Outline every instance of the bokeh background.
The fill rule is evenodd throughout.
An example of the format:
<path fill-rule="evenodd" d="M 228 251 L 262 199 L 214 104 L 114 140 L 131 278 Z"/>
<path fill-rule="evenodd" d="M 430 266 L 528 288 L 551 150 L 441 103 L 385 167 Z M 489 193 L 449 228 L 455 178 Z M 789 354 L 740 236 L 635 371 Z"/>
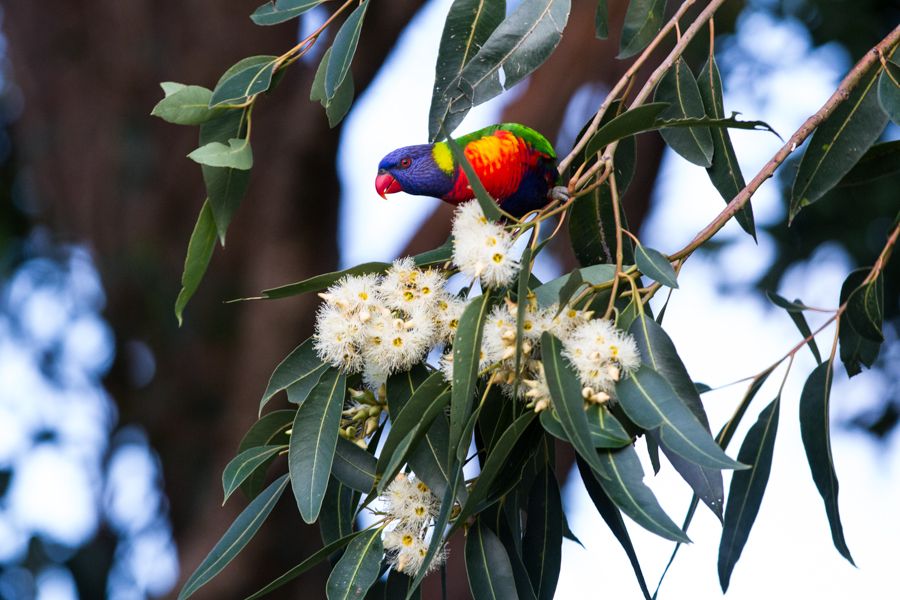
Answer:
<path fill-rule="evenodd" d="M 323 9 L 310 12 L 300 23 L 260 29 L 247 19 L 255 1 L 181 0 L 4 0 L 0 10 L 0 600 L 174 597 L 180 581 L 199 563 L 243 506 L 240 497 L 221 507 L 221 473 L 252 421 L 271 369 L 311 331 L 315 297 L 227 305 L 221 301 L 366 260 L 386 260 L 434 247 L 447 238 L 450 212 L 437 201 L 399 195 L 384 203 L 371 189 L 377 161 L 393 147 L 424 141 L 437 43 L 450 0 L 372 2 L 353 69 L 359 98 L 341 128 L 330 130 L 320 106 L 307 100 L 316 59 L 296 65 L 254 114 L 256 169 L 224 249 L 219 248 L 180 329 L 172 315 L 186 244 L 204 195 L 198 167 L 183 156 L 196 146 L 196 133 L 149 117 L 162 80 L 211 85 L 225 68 L 246 55 L 281 53 L 324 18 Z M 824 513 L 805 462 L 796 421 L 797 397 L 813 359 L 800 353 L 785 391 L 772 480 L 727 597 L 884 597 L 896 589 L 896 540 L 900 538 L 900 443 L 894 429 L 900 414 L 900 259 L 886 272 L 886 341 L 876 367 L 849 382 L 840 369 L 833 395 L 833 436 L 845 532 L 859 568 L 845 563 L 832 548 Z M 664 321 L 694 379 L 718 388 L 760 370 L 800 339 L 787 315 L 767 303 L 760 290 L 769 289 L 816 306 L 836 306 L 841 282 L 849 269 L 873 263 L 900 202 L 895 175 L 863 188 L 840 188 L 785 227 L 784 177 L 768 182 L 753 199 L 760 233 L 758 245 L 731 224 L 682 270 L 681 289 L 673 295 Z M 728 2 L 717 17 L 717 54 L 726 84 L 726 109 L 767 121 L 785 137 L 823 103 L 850 65 L 900 21 L 900 10 L 892 0 L 751 0 Z M 561 46 L 549 61 L 516 90 L 472 112 L 460 132 L 501 120 L 522 122 L 546 133 L 562 153 L 627 65 L 613 59 L 618 42 L 593 39 L 594 0 L 577 0 Z M 640 139 L 638 173 L 625 200 L 630 223 L 655 248 L 671 251 L 681 246 L 724 206 L 703 171 L 665 150 L 657 135 Z M 572 528 L 585 548 L 566 541 L 558 598 L 599 597 L 599 587 L 621 599 L 640 596 L 626 559 L 574 477 L 563 489 Z M 319 547 L 319 531 L 303 525 L 290 498 L 283 500 L 246 551 L 199 595 L 203 598 L 242 598 Z M 720 598 L 715 570 L 719 523 L 702 509 L 690 531 L 695 544 L 681 550 L 660 597 Z M 754 174 L 781 144 L 768 133 L 734 132 L 744 174 Z M 666 467 L 651 479 L 650 484 L 676 521 L 690 500 L 690 490 Z M 671 552 L 671 545 L 630 527 L 652 589 Z M 703 396 L 714 427 L 725 420 L 744 390 L 732 385 Z M 328 569 L 322 565 L 275 597 L 322 597 Z M 574 259 L 561 241 L 537 272 L 546 277 L 573 267 Z M 450 576 L 452 598 L 467 598 L 464 578 Z M 708 49 L 702 34 L 688 57 L 699 65 Z M 613 24 L 622 22 L 626 1 L 609 0 Z M 766 387 L 757 403 L 762 407 L 776 391 Z M 884 139 L 900 137 L 892 126 Z"/>

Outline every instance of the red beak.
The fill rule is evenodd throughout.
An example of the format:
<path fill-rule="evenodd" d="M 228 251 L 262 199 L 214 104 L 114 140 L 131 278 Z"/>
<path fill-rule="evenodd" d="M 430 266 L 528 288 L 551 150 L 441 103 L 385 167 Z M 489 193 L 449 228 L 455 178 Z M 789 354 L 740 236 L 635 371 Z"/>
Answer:
<path fill-rule="evenodd" d="M 386 199 L 386 194 L 397 193 L 395 192 L 404 191 L 401 185 L 389 172 L 382 172 L 377 175 L 375 183 L 376 191 L 382 198 Z"/>

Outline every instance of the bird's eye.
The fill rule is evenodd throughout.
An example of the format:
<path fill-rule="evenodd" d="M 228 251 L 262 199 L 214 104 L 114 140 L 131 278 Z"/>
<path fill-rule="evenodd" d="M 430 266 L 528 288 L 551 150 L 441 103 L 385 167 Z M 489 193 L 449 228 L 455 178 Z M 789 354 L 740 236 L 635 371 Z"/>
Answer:
<path fill-rule="evenodd" d="M 400 162 L 400 166 L 405 169 L 406 168 L 408 168 L 411 164 L 411 159 L 407 157 L 406 158 L 402 158 Z"/>

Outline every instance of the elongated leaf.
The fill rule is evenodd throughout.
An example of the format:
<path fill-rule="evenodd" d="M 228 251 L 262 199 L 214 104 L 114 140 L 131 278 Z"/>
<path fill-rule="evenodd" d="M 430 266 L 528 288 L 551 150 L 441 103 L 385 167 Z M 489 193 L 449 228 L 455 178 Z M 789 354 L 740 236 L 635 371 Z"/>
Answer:
<path fill-rule="evenodd" d="M 288 475 L 286 474 L 276 480 L 244 509 L 185 583 L 178 596 L 178 600 L 183 600 L 189 597 L 218 574 L 246 545 L 255 534 L 268 516 L 281 496 L 288 483 Z"/>
<path fill-rule="evenodd" d="M 181 326 L 184 308 L 199 286 L 207 268 L 215 246 L 216 234 L 216 228 L 209 201 L 207 199 L 202 207 L 189 242 L 181 282 L 181 288 L 175 303 L 174 311 L 180 327 Z"/>
<path fill-rule="evenodd" d="M 886 61 L 886 67 L 879 78 L 878 89 L 878 97 L 881 108 L 894 124 L 900 125 L 900 65 L 892 61 Z"/>
<path fill-rule="evenodd" d="M 711 132 L 713 144 L 713 156 L 711 166 L 706 169 L 711 181 L 727 204 L 746 186 L 727 128 L 712 128 Z M 707 116 L 714 119 L 723 119 L 725 116 L 721 78 L 714 56 L 712 54 L 701 69 L 697 82 L 701 98 Z M 735 219 L 744 230 L 756 239 L 755 226 L 751 203 L 749 201 L 735 214 Z"/>
<path fill-rule="evenodd" d="M 595 448 L 618 448 L 632 443 L 632 439 L 614 416 L 604 406 L 592 406 L 586 412 L 590 437 L 592 443 Z M 568 441 L 567 435 L 554 409 L 540 412 L 540 420 L 544 429 L 553 436 L 564 441 Z"/>
<path fill-rule="evenodd" d="M 654 99 L 658 102 L 666 102 L 671 105 L 660 114 L 661 119 L 705 118 L 705 110 L 696 79 L 684 59 L 680 58 L 660 81 L 657 87 Z M 679 128 L 666 128 L 661 131 L 662 137 L 673 150 L 690 162 L 707 168 L 711 166 L 714 150 L 712 137 L 708 128 L 695 125 L 684 130 Z"/>
<path fill-rule="evenodd" d="M 319 518 L 320 533 L 324 544 L 330 544 L 352 533 L 356 515 L 356 509 L 359 499 L 359 493 L 333 477 L 329 481 Z"/>
<path fill-rule="evenodd" d="M 267 414 L 259 419 L 248 431 L 240 442 L 237 452 L 239 454 L 251 448 L 269 445 L 287 445 L 290 438 L 285 432 L 291 427 L 296 411 L 292 410 L 277 410 Z M 241 486 L 242 491 L 249 499 L 253 499 L 264 487 L 266 478 L 266 472 L 270 464 L 277 458 L 273 456 L 257 467 Z"/>
<path fill-rule="evenodd" d="M 522 534 L 519 528 L 514 528 L 516 521 L 521 521 L 509 515 L 519 515 L 521 510 L 518 500 L 513 493 L 501 503 L 495 504 L 481 514 L 479 519 L 495 533 L 505 548 L 511 566 L 519 600 L 537 600 L 528 572 L 522 558 Z"/>
<path fill-rule="evenodd" d="M 245 599 L 246 600 L 256 600 L 267 595 L 272 591 L 281 587 L 326 559 L 333 553 L 347 545 L 353 540 L 362 534 L 370 530 L 364 530 L 355 532 L 332 543 L 327 545 L 311 555 L 306 559 L 271 582 L 264 587 Z"/>
<path fill-rule="evenodd" d="M 624 59 L 634 55 L 643 50 L 658 33 L 662 29 L 666 0 L 630 0 L 622 30 L 618 58 Z"/>
<path fill-rule="evenodd" d="M 469 417 L 478 376 L 481 342 L 484 324 L 490 305 L 490 298 L 487 293 L 469 302 L 463 312 L 453 341 L 453 367 L 450 409 L 450 423 L 449 452 L 451 456 L 462 440 L 463 428 Z M 452 457 L 448 456 L 448 464 L 452 462 Z"/>
<path fill-rule="evenodd" d="M 190 153 L 188 157 L 200 164 L 215 167 L 231 168 L 241 170 L 249 170 L 253 164 L 252 152 L 248 139 L 230 138 L 227 145 L 219 142 L 212 142 L 198 148 Z"/>
<path fill-rule="evenodd" d="M 840 357 L 850 378 L 861 372 L 862 366 L 871 367 L 877 358 L 880 350 L 880 343 L 868 339 L 860 335 L 855 329 L 849 317 L 848 310 L 840 316 L 839 335 L 839 341 Z M 850 273 L 843 284 L 840 294 L 840 304 L 847 302 L 852 293 L 857 290 L 867 276 L 870 269 L 862 268 Z"/>
<path fill-rule="evenodd" d="M 718 560 L 718 571 L 723 593 L 727 590 L 732 572 L 741 554 L 759 510 L 770 472 L 778 423 L 780 398 L 775 398 L 760 414 L 757 421 L 748 432 L 738 454 L 738 460 L 752 466 L 748 470 L 736 472 L 732 479 L 726 508 Z"/>
<path fill-rule="evenodd" d="M 473 57 L 504 18 L 506 9 L 506 0 L 455 0 L 451 6 L 445 23 L 440 43 L 436 67 L 435 82 L 429 115 L 429 140 L 434 141 L 440 133 L 441 124 L 446 120 L 449 111 L 451 99 L 448 95 L 448 88 L 459 79 L 464 67 Z"/>
<path fill-rule="evenodd" d="M 553 600 L 561 566 L 561 547 L 563 535 L 562 507 L 559 488 L 553 470 L 546 466 L 535 479 L 530 491 L 527 510 L 528 520 L 522 544 L 523 562 L 531 580 L 532 587 L 538 600 Z"/>
<path fill-rule="evenodd" d="M 766 291 L 767 297 L 776 305 L 783 308 L 787 311 L 789 316 L 804 338 L 809 338 L 808 345 L 817 363 L 822 362 L 822 358 L 810 328 L 803 313 L 804 307 L 801 300 L 797 298 L 793 303 L 773 292 Z"/>
<path fill-rule="evenodd" d="M 246 170 L 200 165 L 211 209 L 214 217 L 220 243 L 224 246 L 227 229 L 246 192 L 249 183 L 250 173 Z M 245 111 L 229 110 L 200 126 L 199 143 L 201 147 L 214 143 L 227 144 L 230 139 L 246 137 Z"/>
<path fill-rule="evenodd" d="M 555 279 L 541 285 L 533 290 L 540 306 L 549 306 L 558 301 L 560 292 L 569 276 L 567 275 Z M 591 285 L 595 285 L 606 282 L 611 280 L 615 273 L 615 265 L 600 264 L 579 269 L 580 276 L 584 282 Z"/>
<path fill-rule="evenodd" d="M 408 457 L 408 463 L 413 472 L 429 487 L 436 496 L 442 497 L 449 483 L 450 475 L 446 466 L 446 458 L 449 452 L 449 423 L 444 415 L 438 414 L 421 443 L 412 450 Z M 466 488 L 461 488 L 462 492 Z"/>
<path fill-rule="evenodd" d="M 669 383 L 648 365 L 642 365 L 640 369 L 618 383 L 616 389 L 621 405 L 627 416 L 639 426 L 647 430 L 659 427 L 661 438 L 669 448 L 691 462 L 706 467 L 721 469 L 738 469 L 746 467 L 727 456 L 686 406 L 682 403 Z"/>
<path fill-rule="evenodd" d="M 350 110 L 355 94 L 355 89 L 352 74 L 348 74 L 339 86 L 334 95 L 325 105 L 326 113 L 330 128 L 334 128 L 340 123 Z"/>
<path fill-rule="evenodd" d="M 580 271 L 576 268 L 568 276 L 564 284 L 560 290 L 559 297 L 559 310 L 562 311 L 575 294 L 584 284 Z"/>
<path fill-rule="evenodd" d="M 443 404 L 447 399 L 442 397 L 446 392 L 448 387 L 441 372 L 433 372 L 417 387 L 408 400 L 402 403 L 402 407 L 398 410 L 389 404 L 391 412 L 391 428 L 382 448 L 378 461 L 377 472 L 382 475 L 392 455 L 398 447 L 400 443 L 408 434 L 422 425 L 423 415 L 429 412 L 439 398 Z M 389 389 L 396 386 L 389 382 Z M 423 428 L 427 430 L 429 423 Z"/>
<path fill-rule="evenodd" d="M 252 96 L 268 90 L 272 82 L 274 68 L 277 61 L 277 57 L 265 57 L 269 59 L 255 64 L 251 64 L 235 72 L 219 83 L 213 91 L 209 103 L 210 108 L 225 104 L 240 104 L 245 102 Z"/>
<path fill-rule="evenodd" d="M 614 208 L 609 185 L 603 184 L 587 194 L 575 199 L 569 222 L 569 232 L 576 257 L 581 265 L 616 264 L 616 246 Z M 623 239 L 623 263 L 634 264 L 633 242 L 625 235 Z M 617 158 L 623 149 L 621 142 L 616 153 Z M 616 181 L 618 186 L 619 179 L 617 174 Z"/>
<path fill-rule="evenodd" d="M 332 466 L 332 473 L 334 477 L 345 485 L 354 490 L 366 493 L 370 491 L 374 485 L 376 472 L 376 460 L 374 456 L 347 440 L 339 437 L 337 441 L 334 459 Z"/>
<path fill-rule="evenodd" d="M 856 289 L 850 293 L 847 303 L 846 315 L 849 322 L 855 331 L 864 338 L 873 342 L 880 343 L 885 340 L 881 330 L 883 319 L 883 279 L 880 273 L 873 281 Z"/>
<path fill-rule="evenodd" d="M 830 394 L 832 382 L 832 365 L 830 361 L 826 361 L 815 368 L 805 383 L 800 400 L 800 417 L 801 435 L 814 481 L 823 500 L 832 535 L 833 543 L 840 554 L 852 564 L 854 563 L 844 537 L 838 506 L 838 483 L 832 458 L 830 434 Z"/>
<path fill-rule="evenodd" d="M 263 299 L 274 299 L 283 298 L 310 292 L 316 292 L 324 290 L 345 276 L 350 275 L 379 274 L 384 272 L 389 268 L 390 264 L 379 262 L 368 262 L 345 270 L 318 275 L 302 281 L 274 288 L 263 290 L 262 295 Z"/>
<path fill-rule="evenodd" d="M 422 253 L 413 257 L 415 265 L 420 268 L 424 267 L 442 265 L 452 259 L 453 245 L 453 240 L 451 236 L 446 242 L 437 248 Z"/>
<path fill-rule="evenodd" d="M 260 403 L 259 410 L 260 416 L 265 406 L 275 394 L 290 387 L 299 382 L 304 381 L 310 383 L 310 388 L 316 384 L 324 371 L 322 362 L 318 357 L 314 347 L 314 340 L 309 338 L 298 346 L 276 367 L 271 376 Z"/>
<path fill-rule="evenodd" d="M 577 374 L 561 355 L 562 343 L 549 332 L 544 332 L 541 339 L 542 361 L 554 408 L 568 440 L 579 455 L 583 457 L 594 470 L 604 474 L 603 468 L 590 435 L 590 430 L 583 406 L 584 400 L 581 394 L 581 387 Z"/>
<path fill-rule="evenodd" d="M 803 208 L 818 200 L 844 177 L 877 139 L 886 125 L 888 118 L 878 105 L 876 82 L 881 69 L 879 65 L 865 73 L 848 96 L 815 131 L 801 159 L 791 192 L 789 224 Z"/>
<path fill-rule="evenodd" d="M 182 125 L 199 125 L 217 116 L 219 111 L 211 110 L 208 105 L 212 92 L 205 87 L 193 85 L 186 85 L 175 90 L 155 105 L 151 112 L 151 116 L 157 116 L 170 123 Z"/>
<path fill-rule="evenodd" d="M 900 170 L 900 140 L 875 144 L 871 147 L 837 185 L 836 188 L 864 185 L 885 177 L 896 175 Z"/>
<path fill-rule="evenodd" d="M 320 380 L 307 399 L 298 409 L 292 428 L 288 457 L 291 484 L 301 516 L 306 523 L 313 523 L 318 517 L 332 468 L 346 386 L 345 375 L 338 370 L 333 370 Z"/>
<path fill-rule="evenodd" d="M 642 273 L 650 278 L 671 288 L 678 289 L 677 276 L 674 269 L 668 259 L 663 254 L 656 250 L 639 244 L 635 249 L 635 259 L 637 267 Z"/>
<path fill-rule="evenodd" d="M 518 598 L 511 564 L 507 552 L 502 543 L 493 532 L 478 519 L 473 527 L 469 529 L 465 546 L 466 571 L 468 575 L 470 589 L 474 600 L 513 600 Z"/>
<path fill-rule="evenodd" d="M 547 59 L 559 43 L 570 12 L 570 0 L 522 0 L 513 12 L 493 31 L 474 57 L 465 66 L 457 79 L 448 86 L 447 95 L 451 98 L 449 112 L 444 122 L 430 128 L 438 132 L 442 127 L 449 134 L 457 127 L 471 108 L 493 98 L 522 80 Z M 501 85 L 500 76 L 501 68 L 505 79 Z"/>
<path fill-rule="evenodd" d="M 607 39 L 609 34 L 609 18 L 607 0 L 598 0 L 595 16 L 595 34 L 598 39 Z"/>
<path fill-rule="evenodd" d="M 327 600 L 347 600 L 354 599 L 361 600 L 377 578 L 384 552 L 381 536 L 381 529 L 376 528 L 364 532 L 350 542 L 341 558 L 335 566 L 328 579 L 326 586 Z"/>
<path fill-rule="evenodd" d="M 509 468 L 508 460 L 512 451 L 515 447 L 536 416 L 534 412 L 529 411 L 517 418 L 503 434 L 485 462 L 478 479 L 456 519 L 456 523 L 462 523 L 479 508 L 479 504 L 487 498 L 494 480 L 505 470 Z"/>
<path fill-rule="evenodd" d="M 706 431 L 710 431 L 709 422 L 698 392 L 677 352 L 676 348 L 667 334 L 654 320 L 644 315 L 639 315 L 629 328 L 629 332 L 634 338 L 644 362 L 653 367 L 669 384 L 683 405 L 687 407 Z M 718 469 L 700 466 L 686 460 L 671 450 L 666 442 L 652 430 L 648 435 L 648 441 L 653 440 L 658 443 L 672 464 L 694 491 L 721 521 L 722 517 L 724 495 L 722 476 Z"/>
<path fill-rule="evenodd" d="M 585 159 L 589 158 L 611 143 L 638 133 L 654 130 L 658 116 L 670 106 L 668 102 L 657 102 L 642 105 L 627 111 L 617 116 L 602 126 L 598 130 L 589 140 L 585 147 L 584 153 Z"/>
<path fill-rule="evenodd" d="M 666 514 L 660 506 L 653 493 L 643 482 L 643 470 L 634 448 L 630 446 L 615 450 L 601 450 L 597 451 L 603 470 L 607 477 L 603 477 L 594 472 L 595 477 L 606 494 L 622 511 L 638 524 L 663 538 L 678 542 L 690 542 L 689 538 Z"/>
<path fill-rule="evenodd" d="M 262 26 L 266 26 L 278 24 L 294 18 L 314 8 L 326 0 L 273 0 L 258 7 L 250 16 L 251 20 L 256 24 Z"/>
<path fill-rule="evenodd" d="M 638 583 L 646 600 L 650 600 L 650 595 L 637 555 L 621 514 L 619 510 L 603 489 L 587 464 L 582 458 L 576 457 L 578 467 L 581 478 L 587 492 L 597 510 L 626 553 Z"/>
<path fill-rule="evenodd" d="M 459 144 L 453 139 L 448 137 L 447 141 L 451 151 L 455 163 L 459 165 L 462 169 L 477 200 L 486 218 L 491 221 L 496 221 L 502 217 L 503 213 L 499 207 L 496 200 L 490 196 Z"/>
<path fill-rule="evenodd" d="M 224 494 L 223 505 L 235 490 L 259 467 L 279 452 L 286 449 L 285 445 L 268 445 L 252 447 L 242 452 L 230 461 L 223 472 L 222 478 Z"/>
<path fill-rule="evenodd" d="M 369 0 L 363 0 L 345 21 L 336 35 L 332 47 L 332 52 L 328 62 L 325 78 L 325 95 L 326 99 L 334 98 L 341 84 L 348 75 L 351 63 L 355 54 L 364 18 L 369 4 Z"/>

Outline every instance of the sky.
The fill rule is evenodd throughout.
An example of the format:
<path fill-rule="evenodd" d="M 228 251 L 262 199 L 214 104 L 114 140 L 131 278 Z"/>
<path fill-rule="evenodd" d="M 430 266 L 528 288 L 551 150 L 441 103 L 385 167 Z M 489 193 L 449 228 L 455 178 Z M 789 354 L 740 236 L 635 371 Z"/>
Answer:
<path fill-rule="evenodd" d="M 774 464 L 759 516 L 735 571 L 727 597 L 754 599 L 777 592 L 777 597 L 876 597 L 895 585 L 895 542 L 900 536 L 900 521 L 893 517 L 900 502 L 900 443 L 896 434 L 883 443 L 840 427 L 836 423 L 875 403 L 891 383 L 868 371 L 849 382 L 839 366 L 832 398 L 834 460 L 841 486 L 840 505 L 846 538 L 859 568 L 852 567 L 833 549 L 822 503 L 812 480 L 800 439 L 797 409 L 801 387 L 815 363 L 806 349 L 799 353 L 784 388 Z M 438 201 L 396 193 L 383 202 L 374 192 L 373 183 L 380 157 L 398 146 L 425 142 L 437 43 L 449 0 L 431 2 L 404 33 L 386 68 L 358 101 L 345 128 L 339 163 L 345 187 L 342 203 L 341 261 L 344 267 L 370 260 L 392 260 Z M 698 255 L 686 262 L 663 323 L 693 378 L 716 388 L 759 371 L 801 340 L 787 315 L 756 295 L 722 292 L 722 284 L 738 285 L 752 281 L 772 259 L 773 244 L 762 234 L 758 246 L 732 222 L 716 238 L 733 242 L 714 258 Z M 801 24 L 748 12 L 742 16 L 733 52 L 745 52 L 765 67 L 762 76 L 735 70 L 726 82 L 726 110 L 742 112 L 742 118 L 766 120 L 785 138 L 824 102 L 849 64 L 847 55 L 834 45 L 811 50 L 808 34 Z M 583 598 L 586 590 L 604 590 L 604 596 L 626 598 L 640 596 L 629 563 L 591 503 L 577 477 L 571 478 L 563 493 L 571 527 L 587 548 L 565 541 L 557 598 Z M 643 242 L 666 253 L 679 249 L 725 206 L 703 170 L 666 151 L 652 213 L 642 231 Z M 695 543 L 682 548 L 661 589 L 661 597 L 721 598 L 716 568 L 720 525 L 710 511 L 701 507 L 688 533 Z M 841 282 L 852 266 L 838 247 L 822 247 L 810 263 L 790 271 L 778 293 L 817 306 L 836 306 Z M 689 487 L 666 464 L 654 477 L 641 441 L 637 450 L 644 460 L 645 480 L 673 519 L 680 523 L 692 496 Z M 768 133 L 737 131 L 731 132 L 744 174 L 749 179 L 783 143 Z M 628 527 L 652 590 L 674 547 L 630 522 Z M 703 396 L 714 432 L 727 420 L 746 388 L 738 384 Z M 781 368 L 760 392 L 729 450 L 732 456 L 760 410 L 772 400 L 785 373 Z M 758 223 L 772 222 L 781 216 L 776 183 L 769 181 L 752 199 Z M 458 130 L 462 134 L 498 120 L 505 97 L 475 108 Z M 820 334 L 820 347 L 830 348 L 833 327 Z M 813 329 L 822 321 L 810 317 Z M 548 276 L 555 265 L 544 264 Z"/>

